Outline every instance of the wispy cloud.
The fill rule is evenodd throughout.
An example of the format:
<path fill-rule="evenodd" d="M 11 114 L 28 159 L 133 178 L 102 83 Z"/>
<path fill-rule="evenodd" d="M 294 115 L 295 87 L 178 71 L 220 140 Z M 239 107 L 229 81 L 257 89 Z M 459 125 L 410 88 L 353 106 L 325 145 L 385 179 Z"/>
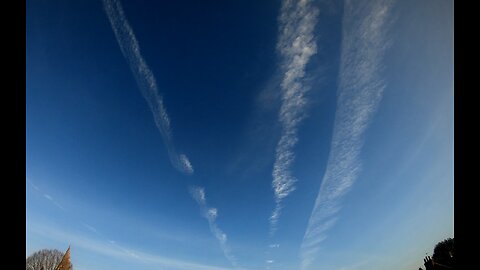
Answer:
<path fill-rule="evenodd" d="M 97 229 L 90 225 L 86 223 L 82 222 L 82 225 L 91 231 L 95 233 L 98 233 Z"/>
<path fill-rule="evenodd" d="M 120 48 L 130 67 L 143 96 L 147 102 L 153 114 L 155 123 L 162 136 L 168 152 L 172 165 L 177 169 L 187 174 L 192 174 L 194 170 L 186 155 L 177 153 L 173 143 L 172 134 L 170 126 L 170 121 L 164 104 L 163 99 L 158 90 L 157 84 L 154 76 L 141 54 L 138 42 L 131 27 L 126 18 L 122 7 L 119 1 L 115 0 L 103 0 L 103 4 Z"/>
<path fill-rule="evenodd" d="M 61 210 L 65 210 L 63 206 L 61 205 L 49 195 L 47 194 L 43 194 L 44 197 L 57 207 L 61 209 Z"/>
<path fill-rule="evenodd" d="M 227 235 L 218 227 L 216 223 L 216 219 L 218 215 L 218 211 L 216 208 L 212 208 L 207 205 L 206 199 L 205 192 L 203 187 L 189 187 L 189 190 L 193 198 L 199 205 L 203 216 L 208 221 L 210 229 L 212 233 L 218 241 L 222 250 L 224 255 L 234 268 L 238 268 L 237 259 L 231 254 L 231 250 L 227 244 Z"/>
<path fill-rule="evenodd" d="M 140 251 L 125 247 L 113 241 L 109 242 L 101 241 L 81 235 L 66 231 L 62 228 L 54 228 L 51 226 L 43 226 L 39 224 L 29 226 L 29 231 L 61 242 L 68 240 L 65 244 L 71 244 L 72 248 L 81 248 L 96 253 L 123 260 L 134 261 L 138 261 L 139 263 L 154 264 L 166 269 L 174 269 L 185 270 L 189 269 L 210 270 L 227 270 L 227 268 L 212 266 L 165 257 Z"/>
<path fill-rule="evenodd" d="M 282 57 L 281 67 L 284 73 L 280 86 L 282 94 L 282 103 L 279 114 L 279 120 L 282 126 L 282 133 L 276 149 L 276 154 L 274 166 L 272 174 L 273 178 L 272 184 L 274 191 L 276 205 L 274 210 L 270 217 L 270 234 L 273 235 L 277 227 L 277 223 L 281 213 L 283 199 L 287 197 L 295 188 L 294 183 L 298 180 L 291 174 L 291 166 L 295 158 L 293 150 L 298 140 L 298 127 L 300 123 L 305 117 L 305 110 L 307 103 L 305 95 L 309 88 L 304 81 L 306 67 L 311 57 L 316 53 L 317 49 L 314 33 L 314 29 L 317 21 L 318 9 L 312 5 L 311 1 L 307 0 L 296 1 L 288 0 L 284 0 L 281 9 L 279 17 L 279 37 L 277 45 L 277 49 Z"/>
<path fill-rule="evenodd" d="M 336 214 L 341 207 L 340 203 L 341 199 L 349 190 L 356 179 L 361 167 L 359 156 L 363 143 L 364 133 L 380 101 L 385 87 L 385 83 L 381 76 L 383 56 L 390 42 L 386 37 L 392 4 L 391 0 L 377 0 L 366 2 L 351 1 L 347 0 L 344 5 L 341 57 L 341 63 L 339 77 L 339 90 L 333 135 L 327 168 L 316 200 L 311 214 L 301 248 L 302 270 L 311 265 L 318 253 L 320 243 L 327 237 L 326 233 L 335 223 L 337 218 Z"/>
<path fill-rule="evenodd" d="M 27 180 L 27 184 L 28 183 L 34 188 L 36 192 L 40 193 L 43 197 L 49 201 L 57 207 L 62 210 L 65 211 L 65 208 L 59 203 L 50 195 L 44 192 L 37 186 L 29 180 Z"/>
<path fill-rule="evenodd" d="M 27 180 L 36 191 L 40 191 L 40 189 L 35 185 L 29 181 Z"/>
<path fill-rule="evenodd" d="M 270 270 L 275 261 L 273 260 L 267 260 L 265 261 L 266 265 L 266 269 L 268 270 L 269 268 Z"/>

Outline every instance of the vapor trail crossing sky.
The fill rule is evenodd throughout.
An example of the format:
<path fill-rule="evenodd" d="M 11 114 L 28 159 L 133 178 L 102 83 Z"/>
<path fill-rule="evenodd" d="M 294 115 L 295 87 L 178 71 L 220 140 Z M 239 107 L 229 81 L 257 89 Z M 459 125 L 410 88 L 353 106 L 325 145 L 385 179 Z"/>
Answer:
<path fill-rule="evenodd" d="M 128 63 L 140 89 L 152 112 L 155 123 L 162 136 L 173 166 L 182 172 L 188 174 L 192 174 L 194 170 L 188 158 L 185 154 L 179 154 L 176 150 L 173 141 L 169 118 L 161 95 L 158 90 L 157 84 L 154 76 L 140 52 L 140 47 L 132 29 L 126 18 L 120 2 L 117 0 L 103 0 L 104 7 L 121 50 Z"/>
<path fill-rule="evenodd" d="M 342 43 L 337 108 L 329 159 L 325 174 L 322 180 L 321 186 L 311 214 L 301 247 L 302 269 L 310 266 L 319 250 L 319 245 L 327 236 L 327 232 L 335 223 L 337 218 L 335 214 L 340 210 L 342 197 L 348 192 L 354 183 L 361 168 L 360 152 L 363 144 L 365 131 L 381 99 L 385 86 L 385 82 L 382 77 L 383 56 L 389 44 L 389 40 L 386 36 L 390 17 L 390 10 L 393 2 L 389 0 L 380 0 L 372 1 L 367 4 L 347 0 L 344 5 Z"/>
<path fill-rule="evenodd" d="M 279 36 L 277 44 L 277 49 L 282 57 L 281 62 L 281 68 L 284 73 L 280 86 L 282 93 L 282 103 L 279 114 L 279 120 L 282 126 L 282 133 L 276 149 L 276 153 L 274 166 L 272 174 L 273 177 L 272 186 L 274 190 L 275 202 L 275 208 L 270 217 L 270 233 L 272 236 L 277 227 L 277 224 L 281 214 L 282 202 L 289 194 L 295 190 L 294 184 L 298 180 L 292 175 L 291 166 L 295 159 L 294 148 L 298 141 L 298 126 L 305 117 L 307 102 L 305 95 L 310 88 L 304 83 L 305 71 L 306 67 L 311 57 L 316 53 L 317 47 L 314 32 L 318 11 L 311 1 L 307 0 L 303 1 L 295 1 L 283 0 L 279 18 Z"/>
<path fill-rule="evenodd" d="M 352 269 L 419 269 L 423 256 L 438 242 L 453 235 L 453 0 L 294 0 L 190 1 L 89 0 L 85 1 L 27 0 L 26 15 L 26 238 L 27 256 L 43 248 L 71 249 L 74 269 L 104 270 L 255 269 L 287 270 Z"/>

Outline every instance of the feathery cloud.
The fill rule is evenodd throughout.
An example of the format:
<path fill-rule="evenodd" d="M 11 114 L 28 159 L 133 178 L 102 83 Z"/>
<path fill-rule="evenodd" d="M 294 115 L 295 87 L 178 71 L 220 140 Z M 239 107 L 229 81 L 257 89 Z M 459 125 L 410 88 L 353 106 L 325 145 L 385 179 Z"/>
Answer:
<path fill-rule="evenodd" d="M 172 164 L 175 168 L 184 173 L 189 174 L 193 174 L 193 168 L 186 155 L 177 153 L 173 143 L 172 135 L 170 125 L 170 121 L 164 104 L 163 99 L 158 90 L 157 84 L 154 76 L 141 54 L 139 45 L 132 29 L 125 16 L 121 5 L 118 0 L 103 0 L 104 8 L 108 17 L 122 53 L 126 59 L 135 78 L 141 92 L 148 104 L 152 112 L 154 119 L 156 125 L 161 134 L 169 155 Z"/>
<path fill-rule="evenodd" d="M 34 224 L 28 227 L 30 233 L 35 233 L 63 243 L 68 238 L 68 244 L 72 244 L 72 248 L 80 248 L 92 252 L 113 258 L 144 263 L 157 265 L 163 268 L 185 270 L 189 269 L 208 270 L 227 270 L 227 268 L 201 264 L 193 262 L 184 261 L 179 259 L 165 257 L 140 251 L 125 247 L 111 240 L 107 242 L 98 240 L 82 235 L 77 234 L 69 231 L 65 231 L 64 228 L 56 227 L 51 225 L 47 226 L 40 224 Z"/>
<path fill-rule="evenodd" d="M 270 217 L 270 234 L 273 235 L 276 230 L 278 220 L 281 213 L 283 199 L 287 197 L 295 188 L 294 184 L 297 180 L 292 174 L 290 169 L 295 157 L 293 150 L 298 140 L 298 127 L 300 123 L 305 117 L 305 110 L 307 103 L 305 95 L 310 88 L 304 84 L 305 69 L 310 59 L 316 52 L 317 48 L 314 33 L 314 29 L 317 21 L 318 9 L 312 5 L 311 1 L 307 0 L 296 1 L 288 0 L 284 0 L 281 9 L 279 17 L 279 37 L 277 45 L 277 49 L 282 57 L 281 66 L 284 73 L 280 86 L 282 94 L 282 102 L 279 114 L 279 118 L 282 128 L 281 137 L 277 145 L 274 167 L 272 174 L 273 178 L 272 185 L 274 191 L 276 206 Z"/>
<path fill-rule="evenodd" d="M 36 191 L 40 191 L 40 189 L 35 185 L 29 181 L 28 181 L 31 185 Z"/>
<path fill-rule="evenodd" d="M 65 208 L 59 203 L 50 195 L 44 192 L 37 186 L 31 181 L 27 179 L 27 183 L 28 183 L 34 188 L 36 192 L 40 193 L 43 197 L 49 201 L 57 207 L 62 210 L 65 211 Z"/>
<path fill-rule="evenodd" d="M 97 229 L 90 225 L 84 222 L 82 222 L 82 225 L 91 231 L 95 233 L 98 233 Z"/>
<path fill-rule="evenodd" d="M 376 0 L 368 2 L 358 2 L 347 0 L 344 6 L 340 73 L 339 74 L 339 90 L 333 135 L 328 163 L 318 195 L 313 208 L 303 240 L 301 248 L 302 270 L 312 264 L 319 249 L 319 244 L 327 237 L 326 231 L 334 225 L 337 218 L 335 214 L 339 211 L 341 197 L 347 193 L 356 179 L 361 167 L 359 156 L 363 143 L 364 133 L 381 99 L 385 84 L 380 75 L 382 68 L 382 58 L 390 42 L 386 38 L 392 1 L 388 0 Z"/>
<path fill-rule="evenodd" d="M 56 201 L 53 197 L 45 193 L 44 192 L 43 197 L 46 198 L 48 200 L 57 207 L 61 209 L 61 210 L 65 210 L 63 206 Z M 38 189 L 37 187 L 37 191 L 41 191 Z"/>
<path fill-rule="evenodd" d="M 227 244 L 227 236 L 217 225 L 215 221 L 218 215 L 218 212 L 216 208 L 212 208 L 207 205 L 206 199 L 205 192 L 203 187 L 189 187 L 190 194 L 192 195 L 193 199 L 197 202 L 200 207 L 203 216 L 208 222 L 211 232 L 215 237 L 218 241 L 226 259 L 231 263 L 234 268 L 239 268 L 238 266 L 237 259 L 231 254 L 231 250 Z"/>

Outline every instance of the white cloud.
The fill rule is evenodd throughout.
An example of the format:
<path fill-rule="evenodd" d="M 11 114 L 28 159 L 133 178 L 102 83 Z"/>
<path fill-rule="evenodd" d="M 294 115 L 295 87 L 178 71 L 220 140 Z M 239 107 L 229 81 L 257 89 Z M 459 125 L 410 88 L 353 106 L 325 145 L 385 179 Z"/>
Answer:
<path fill-rule="evenodd" d="M 47 194 L 43 194 L 44 197 L 57 207 L 61 209 L 61 210 L 65 210 L 62 205 L 61 205 L 49 195 Z"/>
<path fill-rule="evenodd" d="M 281 213 L 282 202 L 289 194 L 295 190 L 294 183 L 298 180 L 291 174 L 291 166 L 295 158 L 293 150 L 298 140 L 298 125 L 304 119 L 307 102 L 305 95 L 309 89 L 304 83 L 305 69 L 310 59 L 316 52 L 317 48 L 315 40 L 314 31 L 318 14 L 317 8 L 312 5 L 311 1 L 307 0 L 298 1 L 284 0 L 279 17 L 279 39 L 277 45 L 277 49 L 280 53 L 282 58 L 281 66 L 284 73 L 283 78 L 281 82 L 282 102 L 279 114 L 279 120 L 282 126 L 282 134 L 277 146 L 274 166 L 272 174 L 273 178 L 272 185 L 274 191 L 276 206 L 270 217 L 270 234 L 272 235 L 276 231 L 277 223 Z"/>
<path fill-rule="evenodd" d="M 327 237 L 326 233 L 336 222 L 336 214 L 341 207 L 340 200 L 349 190 L 356 179 L 361 167 L 359 156 L 363 142 L 363 135 L 381 99 L 385 84 L 380 76 L 383 56 L 389 42 L 386 38 L 386 32 L 388 28 L 388 17 L 392 4 L 391 0 L 376 0 L 368 2 L 357 2 L 349 0 L 345 2 L 344 8 L 339 91 L 331 149 L 325 174 L 311 214 L 301 247 L 302 269 L 306 268 L 312 264 L 319 249 L 319 244 Z"/>
<path fill-rule="evenodd" d="M 64 207 L 55 200 L 52 196 L 48 194 L 43 192 L 39 187 L 34 184 L 29 180 L 27 178 L 27 183 L 28 183 L 34 188 L 36 192 L 40 193 L 44 198 L 48 200 L 53 204 L 60 209 L 65 211 Z"/>
<path fill-rule="evenodd" d="M 210 219 L 215 220 L 217 216 L 217 209 L 215 208 L 210 208 L 208 211 L 209 218 L 212 218 Z"/>
<path fill-rule="evenodd" d="M 189 174 L 193 174 L 193 168 L 187 157 L 183 154 L 178 154 L 173 143 L 170 125 L 170 120 L 163 102 L 163 98 L 159 93 L 156 81 L 154 76 L 140 52 L 140 47 L 133 31 L 125 16 L 122 6 L 118 0 L 103 0 L 103 5 L 110 22 L 118 43 L 122 52 L 128 63 L 143 96 L 147 102 L 152 112 L 154 119 L 156 125 L 161 134 L 165 144 L 172 164 L 175 168 L 184 173 Z"/>
<path fill-rule="evenodd" d="M 40 190 L 37 186 L 30 182 L 30 183 L 32 186 L 36 191 L 40 191 Z"/>
<path fill-rule="evenodd" d="M 60 227 L 44 226 L 40 224 L 35 224 L 28 227 L 30 233 L 35 233 L 72 246 L 72 250 L 79 248 L 113 258 L 131 261 L 137 261 L 140 263 L 145 263 L 158 265 L 160 267 L 170 269 L 188 270 L 192 269 L 205 270 L 227 270 L 228 268 L 219 267 L 180 260 L 161 256 L 140 251 L 125 247 L 111 240 L 108 243 L 67 231 Z"/>
<path fill-rule="evenodd" d="M 86 223 L 82 222 L 82 225 L 88 229 L 96 233 L 98 233 L 97 229 L 90 225 Z"/>
<path fill-rule="evenodd" d="M 227 236 L 218 226 L 215 221 L 218 215 L 218 212 L 216 208 L 212 208 L 208 206 L 206 200 L 205 191 L 203 187 L 190 187 L 189 190 L 192 196 L 197 203 L 200 207 L 203 217 L 207 219 L 209 226 L 211 232 L 218 241 L 221 249 L 223 252 L 226 259 L 231 263 L 233 267 L 237 269 L 239 268 L 236 257 L 231 254 L 230 248 L 227 244 Z"/>
<path fill-rule="evenodd" d="M 192 174 L 194 172 L 193 167 L 190 162 L 187 156 L 183 154 L 180 154 L 179 159 L 181 163 L 182 167 L 188 174 Z"/>
<path fill-rule="evenodd" d="M 189 187 L 190 194 L 192 195 L 192 196 L 202 208 L 206 206 L 205 192 L 203 187 Z"/>

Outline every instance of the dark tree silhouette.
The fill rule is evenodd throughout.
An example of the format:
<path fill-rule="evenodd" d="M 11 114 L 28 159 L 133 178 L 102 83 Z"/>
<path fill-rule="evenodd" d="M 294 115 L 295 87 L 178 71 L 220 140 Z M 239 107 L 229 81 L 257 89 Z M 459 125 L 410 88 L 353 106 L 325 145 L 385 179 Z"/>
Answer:
<path fill-rule="evenodd" d="M 454 242 L 454 238 L 449 238 L 444 240 L 437 243 L 434 249 L 434 252 L 431 258 L 429 255 L 424 258 L 424 265 L 426 270 L 448 270 L 455 269 L 455 263 Z M 419 270 L 423 270 L 421 267 Z"/>
<path fill-rule="evenodd" d="M 435 246 L 434 251 L 432 258 L 435 263 L 445 266 L 454 268 L 455 267 L 455 263 L 454 248 L 454 240 L 453 238 L 449 238 L 440 242 Z"/>
<path fill-rule="evenodd" d="M 432 258 L 430 256 L 426 256 L 424 259 L 424 265 L 426 269 L 427 270 L 431 270 L 435 269 L 434 266 Z"/>

